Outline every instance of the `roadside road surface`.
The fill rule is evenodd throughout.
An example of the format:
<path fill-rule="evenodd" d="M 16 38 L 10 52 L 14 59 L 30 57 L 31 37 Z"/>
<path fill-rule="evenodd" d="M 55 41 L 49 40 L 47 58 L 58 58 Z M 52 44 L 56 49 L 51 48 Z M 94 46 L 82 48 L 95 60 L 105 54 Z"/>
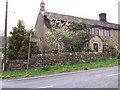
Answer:
<path fill-rule="evenodd" d="M 79 71 L 70 72 L 58 74 L 42 76 L 29 78 L 20 79 L 8 80 L 2 80 L 2 88 L 118 88 L 118 76 L 120 73 L 119 71 L 118 73 L 118 66 L 116 66 L 112 67 L 100 68 L 95 69 Z"/>

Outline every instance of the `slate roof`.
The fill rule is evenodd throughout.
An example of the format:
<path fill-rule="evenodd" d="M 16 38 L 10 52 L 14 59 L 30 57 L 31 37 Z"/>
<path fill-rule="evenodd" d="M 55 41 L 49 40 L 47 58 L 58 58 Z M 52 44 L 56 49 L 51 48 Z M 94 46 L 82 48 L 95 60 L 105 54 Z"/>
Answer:
<path fill-rule="evenodd" d="M 97 20 L 88 19 L 74 16 L 61 14 L 49 12 L 45 12 L 45 14 L 43 15 L 45 15 L 51 20 L 55 18 L 61 20 L 65 20 L 78 21 L 82 21 L 82 22 L 90 24 L 92 26 L 102 27 L 107 28 L 113 29 L 120 30 L 120 24 L 117 24 L 106 22 L 101 21 Z"/>

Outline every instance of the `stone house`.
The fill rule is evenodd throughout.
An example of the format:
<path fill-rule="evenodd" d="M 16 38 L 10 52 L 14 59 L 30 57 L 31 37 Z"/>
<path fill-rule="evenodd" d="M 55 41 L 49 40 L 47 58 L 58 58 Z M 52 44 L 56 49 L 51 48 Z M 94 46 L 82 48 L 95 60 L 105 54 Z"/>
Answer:
<path fill-rule="evenodd" d="M 37 31 L 37 33 L 39 38 L 37 44 L 38 42 L 39 47 L 41 52 L 44 53 L 45 49 L 44 48 L 44 37 L 45 39 L 44 35 L 47 30 L 46 26 L 45 28 L 44 20 L 44 16 L 45 16 L 51 20 L 53 19 L 57 19 L 65 21 L 66 20 L 77 21 L 81 21 L 85 23 L 87 23 L 91 26 L 90 33 L 93 36 L 88 40 L 90 41 L 86 42 L 86 46 L 91 48 L 93 50 L 97 52 L 103 52 L 105 47 L 108 46 L 112 46 L 118 49 L 120 49 L 120 25 L 118 24 L 111 23 L 107 22 L 107 20 L 106 13 L 103 13 L 99 14 L 99 20 L 95 20 L 89 19 L 78 17 L 67 15 L 66 15 L 55 13 L 45 11 L 45 4 L 43 0 L 42 1 L 40 5 L 40 11 L 38 15 L 36 23 L 35 28 Z"/>

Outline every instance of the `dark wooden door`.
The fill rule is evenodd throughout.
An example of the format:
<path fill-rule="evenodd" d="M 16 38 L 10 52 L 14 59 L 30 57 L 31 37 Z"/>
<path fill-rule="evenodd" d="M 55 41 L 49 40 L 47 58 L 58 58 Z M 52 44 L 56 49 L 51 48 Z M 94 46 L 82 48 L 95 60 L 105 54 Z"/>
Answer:
<path fill-rule="evenodd" d="M 96 53 L 97 51 L 98 53 L 98 44 L 96 43 L 94 43 L 93 47 Z"/>

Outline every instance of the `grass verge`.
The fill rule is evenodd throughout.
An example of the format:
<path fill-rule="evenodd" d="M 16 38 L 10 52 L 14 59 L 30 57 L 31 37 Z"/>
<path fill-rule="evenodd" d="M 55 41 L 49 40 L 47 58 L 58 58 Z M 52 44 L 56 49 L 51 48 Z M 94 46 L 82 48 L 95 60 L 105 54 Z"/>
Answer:
<path fill-rule="evenodd" d="M 114 66 L 118 65 L 118 59 L 112 58 L 100 58 L 102 59 L 98 59 L 89 61 L 82 61 L 78 63 L 70 63 L 63 65 L 48 66 L 35 68 L 23 70 L 11 71 L 7 71 L 0 73 L 0 77 L 4 79 L 9 79 L 7 78 L 12 79 L 21 78 L 30 77 L 43 75 L 52 74 L 66 72 L 74 71 L 79 70 L 83 70 L 87 68 L 88 69 L 101 67 L 105 67 Z"/>

